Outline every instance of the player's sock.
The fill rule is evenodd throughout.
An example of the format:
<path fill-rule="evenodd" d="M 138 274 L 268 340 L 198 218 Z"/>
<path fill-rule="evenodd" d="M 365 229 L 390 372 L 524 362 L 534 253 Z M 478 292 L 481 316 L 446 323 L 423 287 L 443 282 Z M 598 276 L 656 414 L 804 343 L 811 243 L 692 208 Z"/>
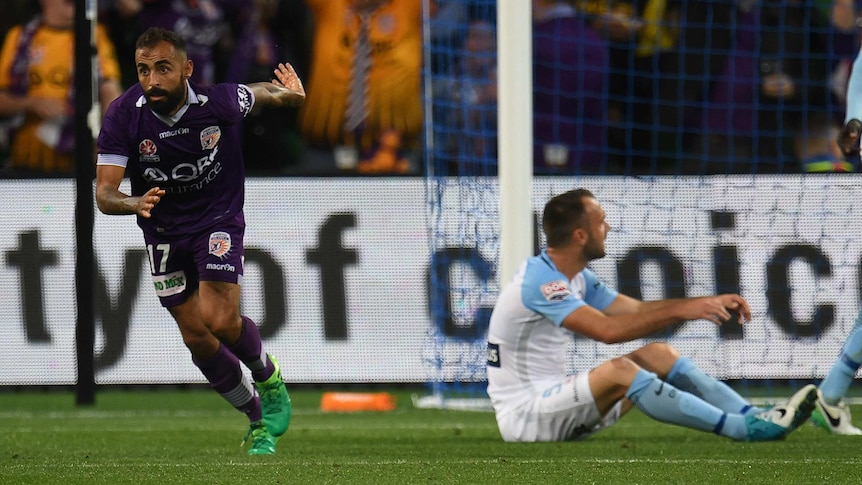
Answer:
<path fill-rule="evenodd" d="M 862 363 L 862 309 L 856 317 L 856 325 L 846 340 L 840 355 L 819 387 L 824 400 L 827 404 L 836 405 L 845 395 Z"/>
<path fill-rule="evenodd" d="M 726 412 L 747 415 L 753 415 L 765 410 L 752 405 L 726 384 L 715 379 L 699 369 L 693 361 L 686 357 L 680 357 L 675 363 L 669 372 L 666 381 L 678 388 L 696 396 Z"/>
<path fill-rule="evenodd" d="M 744 418 L 741 414 L 728 413 L 689 393 L 678 389 L 672 385 L 658 378 L 655 374 L 645 370 L 639 370 L 626 395 L 629 400 L 633 402 L 635 406 L 647 415 L 659 421 L 723 435 L 733 439 L 744 439 L 746 431 Z"/>
<path fill-rule="evenodd" d="M 229 351 L 224 345 L 220 345 L 215 355 L 203 361 L 193 358 L 193 361 L 210 383 L 211 387 L 223 397 L 231 405 L 248 416 L 251 422 L 262 420 L 262 415 L 260 399 L 248 378 L 243 373 L 238 358 Z"/>
<path fill-rule="evenodd" d="M 248 367 L 252 374 L 253 379 L 257 382 L 264 382 L 272 375 L 275 369 L 274 365 L 263 350 L 262 341 L 259 331 L 255 323 L 249 318 L 243 315 L 242 320 L 242 327 L 240 335 L 236 342 L 228 346 L 231 351 Z"/>

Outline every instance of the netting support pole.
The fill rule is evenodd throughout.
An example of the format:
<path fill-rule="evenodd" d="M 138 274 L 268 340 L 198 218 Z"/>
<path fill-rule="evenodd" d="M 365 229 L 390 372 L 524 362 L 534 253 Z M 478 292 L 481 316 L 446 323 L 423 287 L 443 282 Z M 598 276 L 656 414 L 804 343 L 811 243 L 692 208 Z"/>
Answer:
<path fill-rule="evenodd" d="M 76 197 L 75 218 L 77 255 L 75 277 L 77 305 L 76 344 L 77 370 L 76 405 L 92 405 L 95 401 L 95 374 L 94 363 L 95 329 L 94 279 L 95 261 L 93 245 L 94 215 L 94 196 L 93 191 L 94 169 L 93 136 L 87 120 L 93 105 L 93 72 L 97 67 L 93 61 L 95 50 L 92 30 L 95 26 L 95 0 L 75 0 L 75 21 L 74 76 L 75 98 L 75 163 Z"/>
<path fill-rule="evenodd" d="M 531 200 L 533 159 L 532 140 L 532 23 L 531 0 L 508 0 L 497 2 L 498 100 L 498 173 L 500 188 L 500 259 L 497 277 L 501 287 L 514 275 L 522 261 L 533 254 L 534 229 Z"/>

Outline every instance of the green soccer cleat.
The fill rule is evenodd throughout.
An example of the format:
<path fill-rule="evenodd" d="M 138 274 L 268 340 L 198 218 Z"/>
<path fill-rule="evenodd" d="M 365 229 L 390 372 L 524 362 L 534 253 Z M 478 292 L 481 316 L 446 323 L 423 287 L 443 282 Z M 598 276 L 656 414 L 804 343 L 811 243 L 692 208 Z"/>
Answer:
<path fill-rule="evenodd" d="M 263 419 L 269 432 L 273 437 L 277 438 L 283 435 L 287 430 L 290 423 L 292 412 L 292 404 L 284 383 L 281 376 L 280 367 L 277 360 L 272 356 L 268 354 L 275 368 L 273 374 L 264 382 L 255 384 L 261 399 Z"/>
<path fill-rule="evenodd" d="M 260 420 L 251 423 L 248 431 L 241 445 L 243 446 L 251 439 L 251 445 L 248 451 L 248 455 L 270 455 L 276 453 L 276 445 L 277 439 L 270 434 L 264 422 Z"/>
<path fill-rule="evenodd" d="M 817 398 L 817 387 L 810 383 L 802 388 L 783 404 L 775 406 L 761 413 L 751 416 L 746 416 L 747 435 L 745 441 L 766 441 L 782 439 L 809 419 L 814 409 Z"/>
<path fill-rule="evenodd" d="M 832 434 L 843 435 L 862 435 L 862 430 L 854 426 L 852 423 L 849 407 L 842 401 L 835 405 L 830 405 L 825 402 L 819 390 L 815 409 L 812 413 L 811 420 L 815 425 L 824 429 Z"/>

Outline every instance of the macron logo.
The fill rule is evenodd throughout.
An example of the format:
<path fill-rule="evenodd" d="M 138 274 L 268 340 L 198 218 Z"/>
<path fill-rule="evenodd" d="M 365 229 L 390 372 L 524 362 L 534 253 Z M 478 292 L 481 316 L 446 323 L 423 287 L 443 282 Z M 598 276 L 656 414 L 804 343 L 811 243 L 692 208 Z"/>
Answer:
<path fill-rule="evenodd" d="M 235 272 L 236 270 L 235 266 L 226 263 L 220 264 L 212 263 L 208 263 L 205 268 L 209 270 L 224 271 Z"/>

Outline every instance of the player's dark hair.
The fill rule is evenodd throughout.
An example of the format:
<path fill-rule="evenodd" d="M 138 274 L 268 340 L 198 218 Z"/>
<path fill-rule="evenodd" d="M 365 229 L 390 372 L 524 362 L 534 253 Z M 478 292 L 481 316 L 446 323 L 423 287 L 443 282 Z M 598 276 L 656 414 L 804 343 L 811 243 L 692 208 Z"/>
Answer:
<path fill-rule="evenodd" d="M 178 34 L 172 31 L 156 27 L 150 27 L 139 36 L 136 42 L 135 49 L 152 48 L 162 41 L 168 42 L 177 50 L 187 54 L 186 41 Z"/>
<path fill-rule="evenodd" d="M 584 197 L 595 198 L 592 192 L 583 188 L 579 188 L 555 196 L 546 203 L 543 214 L 542 222 L 543 230 L 546 236 L 547 246 L 552 247 L 562 247 L 568 244 L 572 233 L 575 229 L 583 225 L 585 218 L 585 208 Z"/>

